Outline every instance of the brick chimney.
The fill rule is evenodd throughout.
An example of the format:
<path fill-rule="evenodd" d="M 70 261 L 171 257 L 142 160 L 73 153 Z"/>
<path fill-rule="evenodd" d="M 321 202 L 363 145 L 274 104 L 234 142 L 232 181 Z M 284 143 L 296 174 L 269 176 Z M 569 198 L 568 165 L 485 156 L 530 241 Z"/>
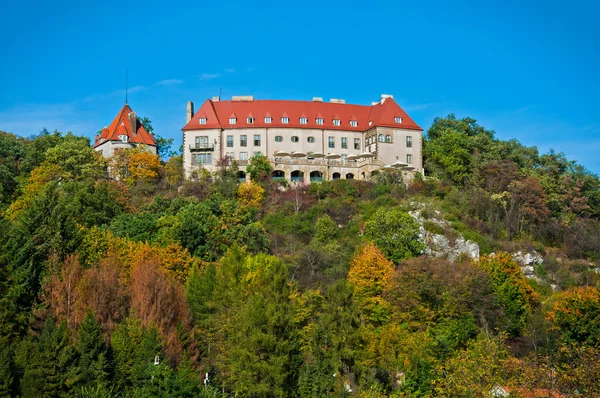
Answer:
<path fill-rule="evenodd" d="M 137 136 L 137 120 L 136 113 L 137 112 L 133 111 L 128 114 L 128 116 L 132 133 L 133 136 Z"/>
<path fill-rule="evenodd" d="M 192 101 L 188 101 L 187 104 L 187 110 L 186 119 L 186 123 L 189 123 L 192 118 L 194 114 L 194 105 Z"/>

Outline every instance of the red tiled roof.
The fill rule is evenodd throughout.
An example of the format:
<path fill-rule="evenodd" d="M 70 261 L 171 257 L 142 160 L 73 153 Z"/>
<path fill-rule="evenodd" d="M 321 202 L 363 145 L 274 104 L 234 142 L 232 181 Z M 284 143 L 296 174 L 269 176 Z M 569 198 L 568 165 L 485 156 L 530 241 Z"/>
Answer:
<path fill-rule="evenodd" d="M 125 104 L 117 116 L 108 127 L 103 128 L 100 135 L 96 137 L 96 141 L 94 147 L 101 145 L 106 142 L 111 141 L 121 141 L 120 135 L 124 135 L 128 136 L 128 142 L 138 144 L 143 144 L 153 146 L 157 145 L 155 138 L 150 134 L 149 134 L 136 116 L 135 121 L 135 133 L 133 131 L 129 116 L 132 111 L 128 104 Z"/>
<path fill-rule="evenodd" d="M 312 128 L 334 130 L 350 130 L 363 131 L 376 126 L 408 129 L 415 130 L 422 130 L 392 98 L 387 98 L 383 104 L 379 103 L 370 106 L 325 102 L 321 102 L 286 100 L 221 101 L 206 100 L 199 110 L 182 129 L 187 130 L 219 128 L 273 127 L 292 128 Z M 251 114 L 256 115 L 256 121 L 250 125 L 244 120 L 239 120 L 233 125 L 229 124 L 228 115 L 237 113 L 242 114 Z M 301 115 L 316 115 L 314 119 L 308 118 L 308 124 L 300 124 Z M 201 112 L 206 114 L 207 123 L 202 125 L 199 122 Z M 357 127 L 350 127 L 349 120 L 355 120 L 359 122 Z M 272 117 L 272 123 L 264 124 L 264 117 Z M 289 117 L 289 123 L 285 124 L 281 123 L 281 117 Z M 402 117 L 402 124 L 395 123 L 395 117 Z M 324 119 L 323 125 L 317 125 L 316 118 Z M 340 126 L 334 126 L 333 119 L 341 120 Z M 373 122 L 370 126 L 369 121 Z"/>

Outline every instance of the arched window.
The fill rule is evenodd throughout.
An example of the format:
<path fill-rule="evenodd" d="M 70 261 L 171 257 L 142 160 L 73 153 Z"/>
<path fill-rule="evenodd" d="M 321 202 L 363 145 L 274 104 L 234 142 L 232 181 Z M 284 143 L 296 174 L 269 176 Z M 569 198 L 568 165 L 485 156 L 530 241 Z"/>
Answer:
<path fill-rule="evenodd" d="M 281 136 L 275 136 L 275 142 L 281 142 L 283 141 L 283 137 Z"/>
<path fill-rule="evenodd" d="M 299 141 L 299 137 L 297 136 L 293 136 L 292 135 L 291 140 L 293 143 L 297 143 Z"/>
<path fill-rule="evenodd" d="M 313 143 L 315 142 L 315 138 L 311 136 L 307 137 L 307 142 L 309 143 Z"/>
<path fill-rule="evenodd" d="M 385 138 L 385 142 L 387 143 L 391 143 L 391 137 L 390 135 L 386 135 Z"/>
<path fill-rule="evenodd" d="M 382 134 L 379 134 L 378 137 L 378 142 L 384 142 L 384 139 Z"/>

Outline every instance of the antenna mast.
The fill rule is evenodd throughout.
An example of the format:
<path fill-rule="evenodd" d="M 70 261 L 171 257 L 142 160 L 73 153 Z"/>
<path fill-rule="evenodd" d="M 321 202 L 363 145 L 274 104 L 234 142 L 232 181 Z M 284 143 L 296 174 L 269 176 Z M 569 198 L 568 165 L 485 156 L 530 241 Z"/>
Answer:
<path fill-rule="evenodd" d="M 126 93 L 126 99 L 125 104 L 129 103 L 128 102 L 128 69 L 126 69 L 126 90 L 125 95 Z"/>

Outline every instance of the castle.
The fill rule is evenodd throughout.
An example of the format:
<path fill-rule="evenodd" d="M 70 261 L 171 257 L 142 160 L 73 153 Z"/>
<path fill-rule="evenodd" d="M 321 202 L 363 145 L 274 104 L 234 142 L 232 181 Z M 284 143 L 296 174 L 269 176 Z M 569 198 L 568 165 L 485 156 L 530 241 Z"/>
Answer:
<path fill-rule="evenodd" d="M 303 182 L 342 179 L 368 179 L 383 168 L 393 168 L 409 173 L 416 171 L 422 172 L 422 130 L 394 100 L 392 95 L 382 95 L 380 99 L 369 106 L 346 104 L 344 100 L 331 99 L 328 103 L 317 97 L 310 101 L 274 100 L 256 100 L 251 96 L 235 96 L 230 100 L 222 100 L 218 97 L 206 100 L 195 114 L 193 102 L 187 104 L 187 123 L 183 128 L 183 162 L 186 178 L 195 178 L 200 168 L 214 172 L 219 164 L 237 162 L 240 180 L 246 180 L 246 167 L 254 156 L 265 155 L 273 167 L 273 178 L 296 182 Z"/>

